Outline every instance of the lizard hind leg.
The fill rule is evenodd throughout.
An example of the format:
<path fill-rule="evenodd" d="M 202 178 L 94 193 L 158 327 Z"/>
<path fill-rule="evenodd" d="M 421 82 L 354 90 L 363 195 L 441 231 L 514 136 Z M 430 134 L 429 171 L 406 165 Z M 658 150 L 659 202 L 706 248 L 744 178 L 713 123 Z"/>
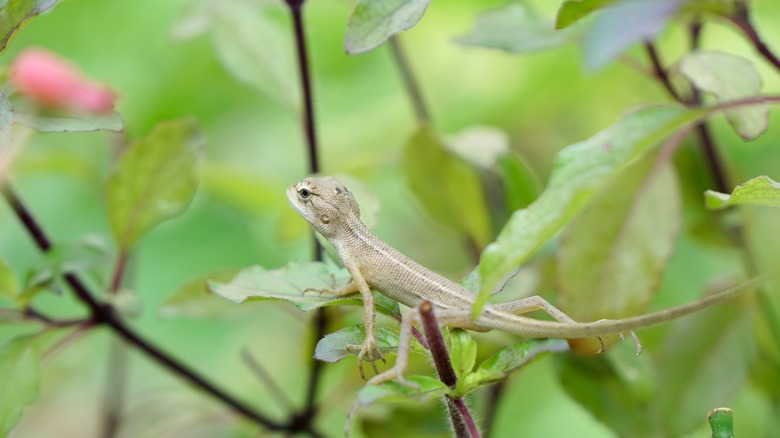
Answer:
<path fill-rule="evenodd" d="M 528 297 L 504 303 L 494 305 L 495 309 L 507 313 L 518 315 L 534 311 L 542 310 L 553 318 L 558 322 L 566 324 L 574 324 L 578 323 L 565 313 L 540 296 L 535 295 Z M 599 354 L 604 352 L 608 348 L 603 336 L 597 336 L 600 346 L 597 352 Z M 641 347 L 635 334 L 631 332 L 632 337 L 638 346 L 638 350 L 641 351 Z"/>

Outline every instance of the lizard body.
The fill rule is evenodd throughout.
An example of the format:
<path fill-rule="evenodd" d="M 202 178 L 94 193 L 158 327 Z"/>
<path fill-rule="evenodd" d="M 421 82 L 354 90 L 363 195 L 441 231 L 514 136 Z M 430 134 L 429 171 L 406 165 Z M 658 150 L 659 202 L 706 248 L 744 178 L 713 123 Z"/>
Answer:
<path fill-rule="evenodd" d="M 289 201 L 302 217 L 306 220 L 335 247 L 345 266 L 352 276 L 352 282 L 341 289 L 329 292 L 340 295 L 360 292 L 364 302 L 366 339 L 361 348 L 359 359 L 367 355 L 373 366 L 374 359 L 382 357 L 375 340 L 375 312 L 370 287 L 413 309 L 426 299 L 433 304 L 441 324 L 453 327 L 479 331 L 498 330 L 529 338 L 555 337 L 560 338 L 580 338 L 625 332 L 674 319 L 727 300 L 757 285 L 760 280 L 714 294 L 692 303 L 644 315 L 618 320 L 603 320 L 592 322 L 576 322 L 539 296 L 502 304 L 487 304 L 476 319 L 470 318 L 475 296 L 471 291 L 413 261 L 372 233 L 360 220 L 359 207 L 352 194 L 337 178 L 325 176 L 307 178 L 289 187 L 287 193 Z M 555 318 L 557 322 L 534 319 L 517 315 L 534 310 L 543 310 Z M 391 376 L 386 375 L 379 380 L 402 376 L 395 371 Z"/>

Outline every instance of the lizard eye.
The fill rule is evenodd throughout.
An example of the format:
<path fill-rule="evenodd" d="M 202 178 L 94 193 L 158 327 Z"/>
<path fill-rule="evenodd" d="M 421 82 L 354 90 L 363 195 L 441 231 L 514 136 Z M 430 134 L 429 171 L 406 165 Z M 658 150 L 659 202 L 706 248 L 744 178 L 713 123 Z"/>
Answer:
<path fill-rule="evenodd" d="M 299 193 L 300 198 L 305 200 L 308 199 L 311 195 L 311 191 L 308 189 L 304 187 L 304 188 L 299 189 L 298 193 Z"/>

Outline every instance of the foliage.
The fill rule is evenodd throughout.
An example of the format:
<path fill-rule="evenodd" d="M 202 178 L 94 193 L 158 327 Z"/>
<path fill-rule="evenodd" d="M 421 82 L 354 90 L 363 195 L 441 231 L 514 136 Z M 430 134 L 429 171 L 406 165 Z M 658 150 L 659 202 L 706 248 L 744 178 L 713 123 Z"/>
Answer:
<path fill-rule="evenodd" d="M 615 343 L 619 334 L 601 339 L 611 350 L 596 356 L 579 356 L 581 340 L 542 339 L 520 340 L 442 328 L 444 341 L 414 333 L 406 378 L 369 386 L 360 381 L 352 360 L 365 338 L 360 297 L 328 294 L 350 282 L 333 247 L 318 248 L 313 262 L 311 233 L 287 205 L 283 189 L 303 175 L 302 164 L 339 174 L 359 201 L 365 222 L 392 245 L 453 278 L 472 271 L 461 283 L 475 294 L 474 316 L 491 300 L 508 301 L 520 293 L 542 294 L 577 321 L 617 319 L 687 303 L 777 266 L 779 204 L 777 115 L 780 63 L 768 24 L 780 11 L 775 2 L 730 0 L 597 0 L 454 2 L 357 0 L 351 8 L 293 0 L 189 0 L 135 4 L 9 0 L 0 6 L 3 63 L 10 66 L 35 46 L 47 46 L 118 92 L 102 89 L 117 109 L 92 114 L 67 103 L 51 109 L 0 74 L 0 187 L 5 206 L 0 213 L 0 392 L 0 434 L 24 437 L 84 433 L 81 424 L 101 419 L 101 436 L 209 434 L 239 436 L 273 433 L 331 436 L 341 432 L 347 411 L 365 435 L 473 434 L 475 413 L 493 436 L 534 436 L 536 430 L 581 436 L 684 436 L 708 433 L 707 411 L 713 435 L 770 436 L 776 427 L 780 346 L 777 285 L 770 282 L 757 293 L 638 334 L 645 353 Z M 400 305 L 375 290 L 378 347 L 389 360 L 399 346 Z M 119 340 L 150 362 L 141 365 L 92 340 L 98 331 Z M 534 383 L 532 410 L 520 412 L 503 401 Z M 451 428 L 419 403 L 445 397 Z M 189 383 L 157 395 L 163 369 Z M 452 367 L 456 383 L 432 376 L 431 357 Z M 527 382 L 525 370 L 550 369 L 548 383 Z M 396 88 L 396 67 L 417 118 L 406 119 L 406 97 Z M 108 384 L 96 388 L 81 382 L 104 373 L 108 355 Z M 716 406 L 733 406 L 741 419 L 735 424 L 729 413 Z M 107 398 L 97 413 L 85 399 Z M 392 401 L 416 402 L 412 413 Z M 190 385 L 210 396 L 208 408 Z M 128 380 L 126 366 L 146 378 Z M 139 394 L 152 385 L 151 402 Z M 234 365 L 240 349 L 246 368 Z M 52 344 L 66 326 L 75 328 Z"/>

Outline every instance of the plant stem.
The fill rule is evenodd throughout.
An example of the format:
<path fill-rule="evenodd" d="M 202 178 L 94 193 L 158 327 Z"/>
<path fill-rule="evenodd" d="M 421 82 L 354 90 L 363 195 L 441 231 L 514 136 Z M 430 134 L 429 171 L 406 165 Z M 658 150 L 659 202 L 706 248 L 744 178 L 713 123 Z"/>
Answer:
<path fill-rule="evenodd" d="M 771 50 L 761 38 L 752 22 L 748 6 L 742 2 L 735 2 L 736 12 L 734 16 L 730 17 L 731 21 L 741 30 L 753 45 L 757 52 L 761 55 L 776 69 L 780 72 L 780 59 Z"/>
<path fill-rule="evenodd" d="M 419 124 L 424 125 L 430 123 L 430 114 L 423 98 L 421 90 L 416 80 L 413 72 L 408 62 L 399 38 L 396 34 L 389 38 L 389 44 L 397 64 L 401 73 L 406 90 L 412 102 L 417 120 Z"/>
<path fill-rule="evenodd" d="M 94 298 L 85 285 L 77 276 L 71 273 L 66 273 L 63 277 L 78 299 L 87 306 L 92 315 L 92 321 L 96 324 L 104 324 L 128 343 L 141 351 L 174 374 L 194 385 L 231 408 L 239 414 L 271 430 L 287 430 L 284 425 L 272 420 L 229 395 L 183 363 L 175 359 L 127 326 L 121 318 L 115 314 L 111 307 L 101 304 Z M 44 252 L 51 248 L 51 243 L 43 230 L 6 180 L 4 184 L 0 186 L 0 191 L 22 224 L 40 249 Z M 314 437 L 322 436 L 313 429 L 302 430 Z"/>
<path fill-rule="evenodd" d="M 502 380 L 491 386 L 489 390 L 487 404 L 485 411 L 484 417 L 482 421 L 484 430 L 483 437 L 486 438 L 490 437 L 492 433 L 495 420 L 498 409 L 499 402 L 506 388 L 507 380 Z"/>
<path fill-rule="evenodd" d="M 319 156 L 313 102 L 312 84 L 302 10 L 305 0 L 286 0 L 292 17 L 301 88 L 303 97 L 304 109 L 303 118 L 304 130 L 309 160 L 309 172 L 313 174 L 320 171 Z M 317 406 L 316 408 L 317 392 L 320 385 L 323 363 L 311 356 L 309 378 L 306 391 L 304 406 L 301 412 L 293 414 L 288 422 L 290 430 L 300 429 L 305 430 L 310 428 L 316 416 Z M 314 344 L 325 335 L 328 323 L 327 311 L 323 308 L 316 310 L 312 325 L 311 338 Z M 322 261 L 322 249 L 315 236 L 314 241 L 314 260 Z"/>
<path fill-rule="evenodd" d="M 101 438 L 112 438 L 117 435 L 121 424 L 121 418 L 124 396 L 126 388 L 129 363 L 129 358 L 126 347 L 119 339 L 111 338 L 108 355 L 106 384 L 104 392 L 103 420 Z M 116 295 L 122 287 L 128 261 L 128 251 L 122 247 L 119 252 L 108 294 Z"/>
<path fill-rule="evenodd" d="M 455 388 L 457 381 L 457 377 L 451 363 L 431 302 L 426 300 L 421 303 L 419 307 L 420 317 L 428 343 L 440 380 L 450 388 Z M 447 397 L 447 403 L 453 427 L 458 437 L 480 438 L 478 430 L 471 414 L 463 399 Z"/>

